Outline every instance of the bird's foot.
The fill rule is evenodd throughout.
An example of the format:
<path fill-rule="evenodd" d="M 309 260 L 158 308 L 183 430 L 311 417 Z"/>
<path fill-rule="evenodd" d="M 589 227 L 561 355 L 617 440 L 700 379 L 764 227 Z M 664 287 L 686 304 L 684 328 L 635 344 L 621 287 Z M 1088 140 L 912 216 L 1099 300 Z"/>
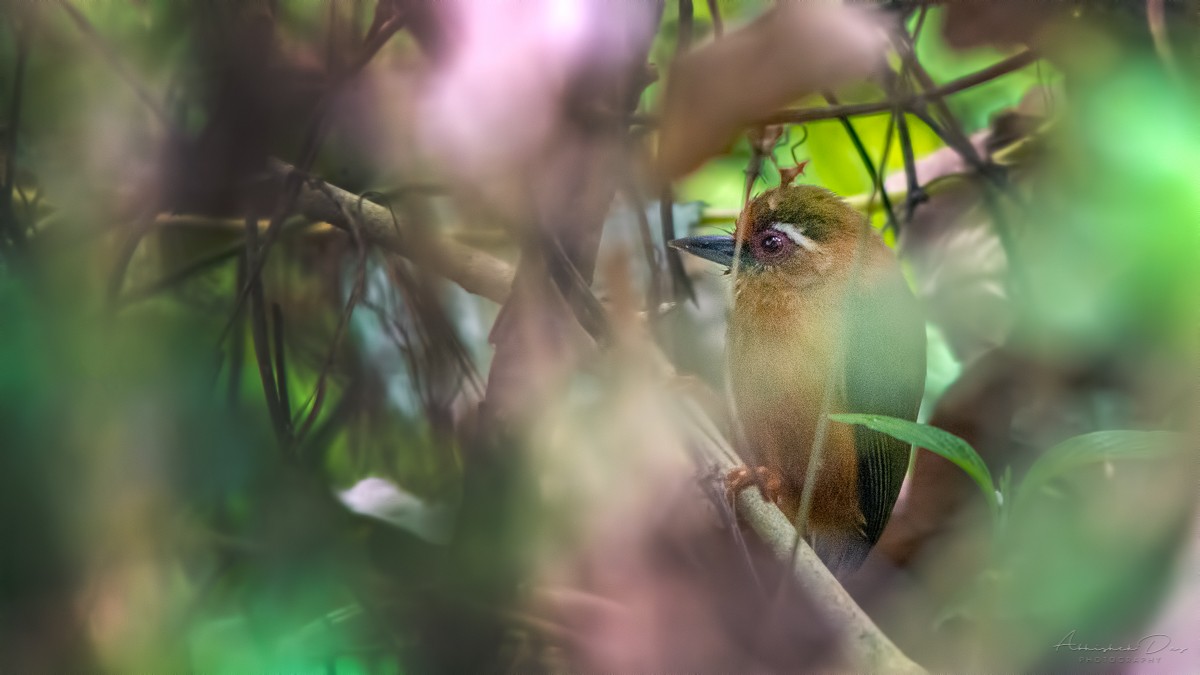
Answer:
<path fill-rule="evenodd" d="M 731 470 L 726 474 L 724 480 L 727 495 L 732 505 L 739 491 L 753 485 L 757 485 L 764 499 L 779 506 L 781 502 L 781 493 L 783 485 L 783 477 L 777 469 L 765 466 L 759 466 L 752 468 L 743 466 Z"/>

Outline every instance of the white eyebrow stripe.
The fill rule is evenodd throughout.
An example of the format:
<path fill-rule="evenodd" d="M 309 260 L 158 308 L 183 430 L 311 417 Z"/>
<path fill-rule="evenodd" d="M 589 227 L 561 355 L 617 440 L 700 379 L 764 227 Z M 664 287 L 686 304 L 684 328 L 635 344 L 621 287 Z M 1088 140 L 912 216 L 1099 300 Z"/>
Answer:
<path fill-rule="evenodd" d="M 820 250 L 820 246 L 815 241 L 804 234 L 804 228 L 800 228 L 792 224 L 788 223 L 777 222 L 772 224 L 770 228 L 782 233 L 797 245 L 807 250 L 815 252 Z"/>

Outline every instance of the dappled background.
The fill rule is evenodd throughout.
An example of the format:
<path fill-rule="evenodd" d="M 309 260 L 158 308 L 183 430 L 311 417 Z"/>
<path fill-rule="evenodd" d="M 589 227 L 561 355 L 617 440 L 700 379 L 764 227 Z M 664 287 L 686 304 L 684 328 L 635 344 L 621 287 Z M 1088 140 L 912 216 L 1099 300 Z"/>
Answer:
<path fill-rule="evenodd" d="M 0 671 L 11 672 L 792 672 L 817 670 L 1200 672 L 1200 537 L 1195 526 L 1200 247 L 1197 5 L 1192 0 L 850 4 L 724 0 L 441 0 L 34 2 L 0 1 Z M 748 491 L 735 515 L 718 479 L 733 460 L 723 355 L 730 280 L 715 265 L 681 257 L 664 242 L 689 233 L 729 232 L 746 198 L 787 182 L 824 185 L 861 210 L 898 254 L 927 318 L 928 378 L 920 419 L 966 442 L 926 432 L 884 537 L 842 595 Z"/>

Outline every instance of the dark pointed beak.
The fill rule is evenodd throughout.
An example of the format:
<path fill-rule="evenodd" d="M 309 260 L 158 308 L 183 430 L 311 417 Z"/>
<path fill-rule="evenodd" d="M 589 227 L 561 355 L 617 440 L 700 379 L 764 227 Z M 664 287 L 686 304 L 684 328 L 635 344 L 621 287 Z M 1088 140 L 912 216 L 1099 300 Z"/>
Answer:
<path fill-rule="evenodd" d="M 735 253 L 735 241 L 732 236 L 724 235 L 714 235 L 712 236 L 694 236 L 673 240 L 668 244 L 673 248 L 690 253 L 702 258 L 728 267 L 732 266 Z"/>

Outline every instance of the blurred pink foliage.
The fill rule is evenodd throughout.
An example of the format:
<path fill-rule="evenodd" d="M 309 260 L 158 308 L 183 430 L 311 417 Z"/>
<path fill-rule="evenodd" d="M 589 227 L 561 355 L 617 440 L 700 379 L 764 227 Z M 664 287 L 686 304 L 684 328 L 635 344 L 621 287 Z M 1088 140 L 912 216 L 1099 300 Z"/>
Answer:
<path fill-rule="evenodd" d="M 449 50 L 446 60 L 437 65 L 419 106 L 418 133 L 420 148 L 459 178 L 476 183 L 513 176 L 507 172 L 528 167 L 549 152 L 571 119 L 567 106 L 572 83 L 588 82 L 587 72 L 619 67 L 638 57 L 655 29 L 656 2 L 604 2 L 600 0 L 523 0 L 519 2 L 475 2 L 471 0 L 450 0 L 437 4 L 437 11 L 447 16 Z"/>

